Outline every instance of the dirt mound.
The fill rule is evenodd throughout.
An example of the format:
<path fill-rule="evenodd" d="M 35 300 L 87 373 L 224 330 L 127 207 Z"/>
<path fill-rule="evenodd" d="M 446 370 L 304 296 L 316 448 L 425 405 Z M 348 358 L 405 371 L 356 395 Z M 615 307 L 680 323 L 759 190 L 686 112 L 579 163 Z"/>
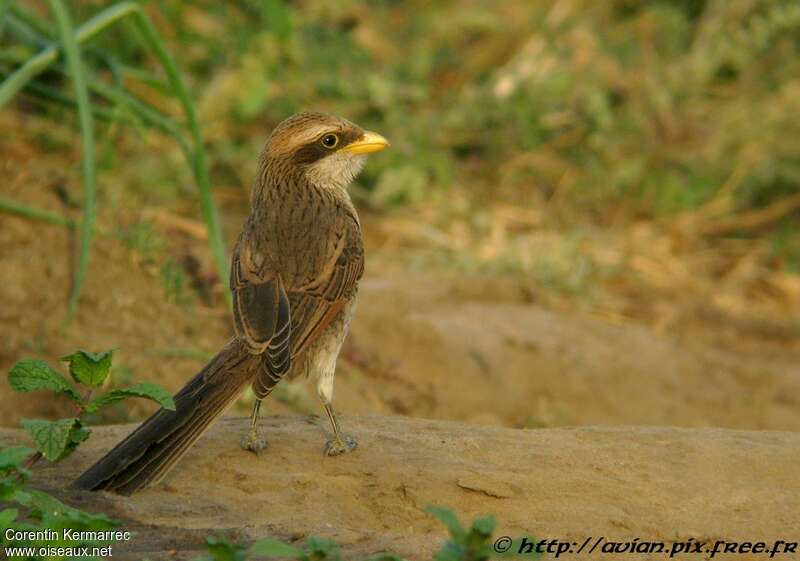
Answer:
<path fill-rule="evenodd" d="M 525 301 L 525 295 L 512 284 L 490 278 L 438 279 L 405 277 L 402 283 L 395 279 L 367 278 L 363 285 L 356 318 L 352 324 L 351 343 L 360 356 L 347 355 L 337 376 L 337 402 L 344 411 L 363 413 L 386 412 L 515 427 L 634 424 L 695 427 L 710 426 L 743 429 L 800 430 L 800 358 L 796 352 L 772 349 L 752 350 L 723 348 L 689 338 L 661 335 L 639 325 L 614 325 L 590 316 L 556 311 Z"/>
<path fill-rule="evenodd" d="M 556 538 L 580 544 L 588 537 L 619 541 L 751 540 L 795 539 L 800 531 L 800 484 L 796 475 L 800 436 L 796 433 L 636 427 L 517 430 L 438 421 L 376 416 L 343 417 L 344 427 L 361 442 L 355 453 L 337 458 L 323 457 L 324 419 L 269 417 L 262 424 L 271 446 L 259 457 L 243 452 L 237 443 L 248 422 L 243 418 L 225 418 L 204 436 L 165 481 L 131 498 L 63 490 L 67 483 L 130 430 L 131 426 L 100 427 L 85 446 L 61 466 L 38 470 L 33 482 L 51 490 L 72 504 L 122 518 L 138 535 L 129 543 L 114 548 L 114 559 L 162 558 L 164 551 L 178 550 L 180 559 L 197 554 L 204 535 L 224 533 L 244 542 L 267 536 L 296 540 L 308 535 L 328 537 L 343 545 L 347 558 L 389 549 L 413 559 L 428 559 L 446 538 L 443 528 L 423 511 L 428 504 L 452 506 L 463 519 L 493 512 L 499 519 L 498 535 Z M 0 443 L 27 440 L 20 431 L 0 431 Z M 661 559 L 665 556 L 625 555 L 626 559 Z"/>

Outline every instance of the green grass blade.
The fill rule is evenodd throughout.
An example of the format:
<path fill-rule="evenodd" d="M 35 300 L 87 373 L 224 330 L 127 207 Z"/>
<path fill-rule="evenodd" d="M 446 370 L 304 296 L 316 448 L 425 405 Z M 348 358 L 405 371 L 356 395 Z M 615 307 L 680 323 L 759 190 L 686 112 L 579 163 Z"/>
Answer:
<path fill-rule="evenodd" d="M 221 282 L 225 283 L 228 276 L 228 265 L 222 233 L 216 207 L 213 200 L 208 172 L 207 156 L 204 146 L 200 127 L 192 101 L 175 64 L 146 15 L 139 9 L 136 13 L 136 23 L 149 45 L 153 50 L 163 66 L 169 81 L 184 110 L 194 149 L 192 161 L 192 166 L 200 197 L 202 214 L 207 226 L 211 251 L 217 267 Z M 230 302 L 230 294 L 225 290 L 226 297 Z"/>
<path fill-rule="evenodd" d="M 122 64 L 122 73 L 129 78 L 142 83 L 162 94 L 167 95 L 171 94 L 171 90 L 168 84 L 159 76 L 143 69 Z"/>
<path fill-rule="evenodd" d="M 104 120 L 111 121 L 121 119 L 127 124 L 143 123 L 175 138 L 190 161 L 192 152 L 181 130 L 181 126 L 168 116 L 120 87 L 111 86 L 98 79 L 90 79 L 87 84 L 91 92 L 117 106 L 121 106 L 130 111 L 130 115 L 116 112 L 109 108 L 92 105 L 92 111 L 94 116 Z M 25 91 L 45 100 L 73 108 L 78 107 L 75 99 L 63 93 L 57 88 L 33 80 L 26 85 Z M 20 62 L 19 56 L 12 53 L 0 51 L 0 61 L 16 63 Z M 65 77 L 69 77 L 68 71 L 63 66 L 59 65 L 53 69 Z M 0 71 L 0 80 L 6 76 Z"/>
<path fill-rule="evenodd" d="M 63 216 L 53 212 L 28 206 L 0 196 L 0 210 L 12 214 L 27 218 L 65 227 L 72 229 L 76 227 L 75 221 L 68 217 Z"/>
<path fill-rule="evenodd" d="M 138 4 L 131 2 L 120 2 L 97 14 L 79 27 L 74 37 L 74 43 L 79 44 L 88 40 L 126 16 L 133 15 L 137 26 L 148 45 L 154 52 L 164 68 L 173 92 L 181 103 L 192 140 L 191 151 L 182 137 L 177 136 L 191 166 L 199 192 L 202 213 L 208 230 L 210 247 L 221 281 L 224 282 L 228 275 L 228 265 L 222 233 L 217 210 L 212 197 L 207 158 L 199 123 L 194 106 L 175 64 L 149 20 Z M 58 47 L 52 46 L 44 49 L 7 77 L 0 85 L 0 108 L 8 102 L 35 77 L 45 71 L 56 62 L 58 55 Z M 230 303 L 230 294 L 225 292 L 226 297 Z"/>
<path fill-rule="evenodd" d="M 83 203 L 79 255 L 67 311 L 67 322 L 74 314 L 87 271 L 95 216 L 95 154 L 94 135 L 92 115 L 85 75 L 78 44 L 70 18 L 62 0 L 47 0 L 56 21 L 59 35 L 65 54 L 66 62 L 73 81 L 77 103 L 82 145 Z"/>
<path fill-rule="evenodd" d="M 7 32 L 16 39 L 22 45 L 27 45 L 36 50 L 51 47 L 53 43 L 40 35 L 32 28 L 24 22 L 18 18 L 10 10 L 6 16 L 5 21 Z M 26 56 L 24 60 L 28 60 L 29 56 Z"/>
<path fill-rule="evenodd" d="M 6 18 L 10 2 L 10 0 L 0 0 L 0 39 L 2 39 L 4 26 L 5 26 Z"/>
<path fill-rule="evenodd" d="M 56 44 L 42 50 L 14 72 L 0 84 L 0 108 L 9 102 L 29 81 L 45 71 L 58 60 L 59 48 Z M 125 3 L 112 6 L 93 17 L 78 28 L 75 37 L 77 43 L 84 43 L 120 19 L 137 10 L 138 6 Z"/>
<path fill-rule="evenodd" d="M 48 39 L 53 40 L 56 36 L 56 32 L 48 22 L 32 12 L 26 10 L 17 3 L 13 3 L 11 6 L 11 12 L 18 18 L 41 35 Z"/>
<path fill-rule="evenodd" d="M 131 94 L 121 89 L 110 86 L 99 80 L 92 80 L 89 85 L 90 89 L 97 94 L 120 106 L 124 106 L 148 125 L 176 138 L 183 148 L 189 148 L 184 139 L 179 125 L 167 116 Z"/>
<path fill-rule="evenodd" d="M 42 101 L 65 106 L 73 109 L 77 108 L 77 101 L 72 97 L 65 94 L 58 88 L 32 81 L 26 87 L 24 91 L 33 97 Z M 135 124 L 136 120 L 127 115 L 118 113 L 109 109 L 93 105 L 92 110 L 93 116 L 100 120 L 113 122 L 119 119 L 123 120 L 127 124 Z"/>

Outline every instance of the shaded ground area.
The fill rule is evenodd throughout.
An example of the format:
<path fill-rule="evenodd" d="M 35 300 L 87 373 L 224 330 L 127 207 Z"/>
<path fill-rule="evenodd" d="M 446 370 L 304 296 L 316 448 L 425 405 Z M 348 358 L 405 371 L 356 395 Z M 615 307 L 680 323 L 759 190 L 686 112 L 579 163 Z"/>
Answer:
<path fill-rule="evenodd" d="M 345 416 L 342 421 L 361 444 L 355 453 L 337 458 L 325 458 L 321 451 L 326 435 L 323 420 L 293 417 L 268 417 L 262 424 L 271 445 L 259 458 L 241 450 L 237 443 L 248 422 L 243 418 L 227 418 L 202 438 L 164 482 L 129 499 L 105 493 L 63 492 L 67 483 L 133 427 L 103 427 L 65 464 L 39 470 L 34 481 L 74 504 L 122 518 L 139 534 L 129 544 L 118 545 L 113 552 L 114 559 L 159 558 L 162 552 L 179 551 L 178 558 L 189 558 L 198 551 L 201 535 L 225 533 L 245 543 L 269 535 L 297 541 L 311 534 L 336 539 L 349 558 L 389 549 L 412 559 L 425 559 L 444 542 L 446 531 L 423 510 L 429 504 L 449 505 L 466 518 L 494 511 L 501 522 L 496 535 L 556 538 L 580 544 L 588 537 L 604 536 L 607 540 L 689 541 L 794 539 L 800 531 L 800 484 L 796 476 L 796 460 L 800 452 L 800 436 L 794 433 L 645 427 L 514 430 L 439 421 L 377 416 Z M 1 443 L 25 439 L 19 431 L 0 430 Z M 625 555 L 632 559 L 663 559 L 666 555 Z M 620 556 L 597 554 L 592 558 L 615 559 Z"/>

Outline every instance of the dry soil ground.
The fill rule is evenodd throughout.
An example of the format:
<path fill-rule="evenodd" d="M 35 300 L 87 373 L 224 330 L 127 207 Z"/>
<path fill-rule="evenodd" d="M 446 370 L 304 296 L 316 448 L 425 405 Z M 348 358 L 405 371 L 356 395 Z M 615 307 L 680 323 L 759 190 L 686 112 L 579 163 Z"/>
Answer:
<path fill-rule="evenodd" d="M 269 535 L 296 542 L 311 534 L 332 538 L 343 546 L 348 560 L 389 549 L 414 560 L 429 558 L 445 539 L 444 528 L 423 511 L 428 504 L 449 505 L 466 518 L 493 511 L 499 519 L 498 536 L 528 536 L 577 544 L 562 559 L 667 559 L 667 553 L 603 554 L 603 544 L 591 555 L 575 552 L 587 538 L 619 542 L 643 541 L 663 543 L 668 552 L 673 543 L 796 540 L 800 529 L 800 483 L 796 475 L 800 436 L 796 433 L 653 427 L 562 428 L 525 431 L 392 416 L 345 416 L 348 429 L 362 444 L 354 454 L 328 459 L 320 453 L 326 429 L 320 420 L 294 417 L 271 417 L 265 425 L 271 446 L 259 457 L 243 452 L 236 443 L 248 420 L 232 417 L 212 428 L 165 481 L 131 498 L 63 490 L 70 480 L 132 427 L 122 426 L 99 429 L 88 445 L 59 467 L 39 470 L 36 482 L 74 504 L 125 520 L 125 529 L 137 532 L 132 541 L 114 544 L 113 559 L 187 559 L 199 553 L 203 535 L 224 533 L 243 543 Z M 20 440 L 20 431 L 0 431 L 0 442 Z M 741 555 L 720 555 L 717 559 L 749 559 Z M 697 555 L 678 555 L 677 559 L 704 559 Z"/>

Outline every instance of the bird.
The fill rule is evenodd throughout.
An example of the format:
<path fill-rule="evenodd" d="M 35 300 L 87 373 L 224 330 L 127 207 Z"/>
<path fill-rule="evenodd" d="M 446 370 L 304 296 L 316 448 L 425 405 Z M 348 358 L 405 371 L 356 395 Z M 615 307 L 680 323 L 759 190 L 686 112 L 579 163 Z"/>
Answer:
<path fill-rule="evenodd" d="M 331 425 L 332 438 L 326 442 L 323 453 L 333 457 L 356 449 L 356 440 L 342 432 L 332 404 L 336 361 L 354 312 L 359 281 L 364 273 L 364 247 L 360 220 L 347 189 L 364 166 L 367 155 L 389 147 L 388 139 L 340 117 L 310 110 L 291 116 L 277 125 L 269 135 L 261 153 L 251 195 L 251 209 L 232 251 L 230 279 L 234 334 L 218 354 L 174 396 L 175 410 L 159 409 L 72 483 L 75 489 L 106 490 L 127 496 L 160 481 L 249 384 L 255 395 L 248 431 L 241 442 L 243 448 L 257 454 L 268 445 L 257 430 L 261 403 L 282 379 L 309 376 L 316 380 L 317 392 Z"/>

